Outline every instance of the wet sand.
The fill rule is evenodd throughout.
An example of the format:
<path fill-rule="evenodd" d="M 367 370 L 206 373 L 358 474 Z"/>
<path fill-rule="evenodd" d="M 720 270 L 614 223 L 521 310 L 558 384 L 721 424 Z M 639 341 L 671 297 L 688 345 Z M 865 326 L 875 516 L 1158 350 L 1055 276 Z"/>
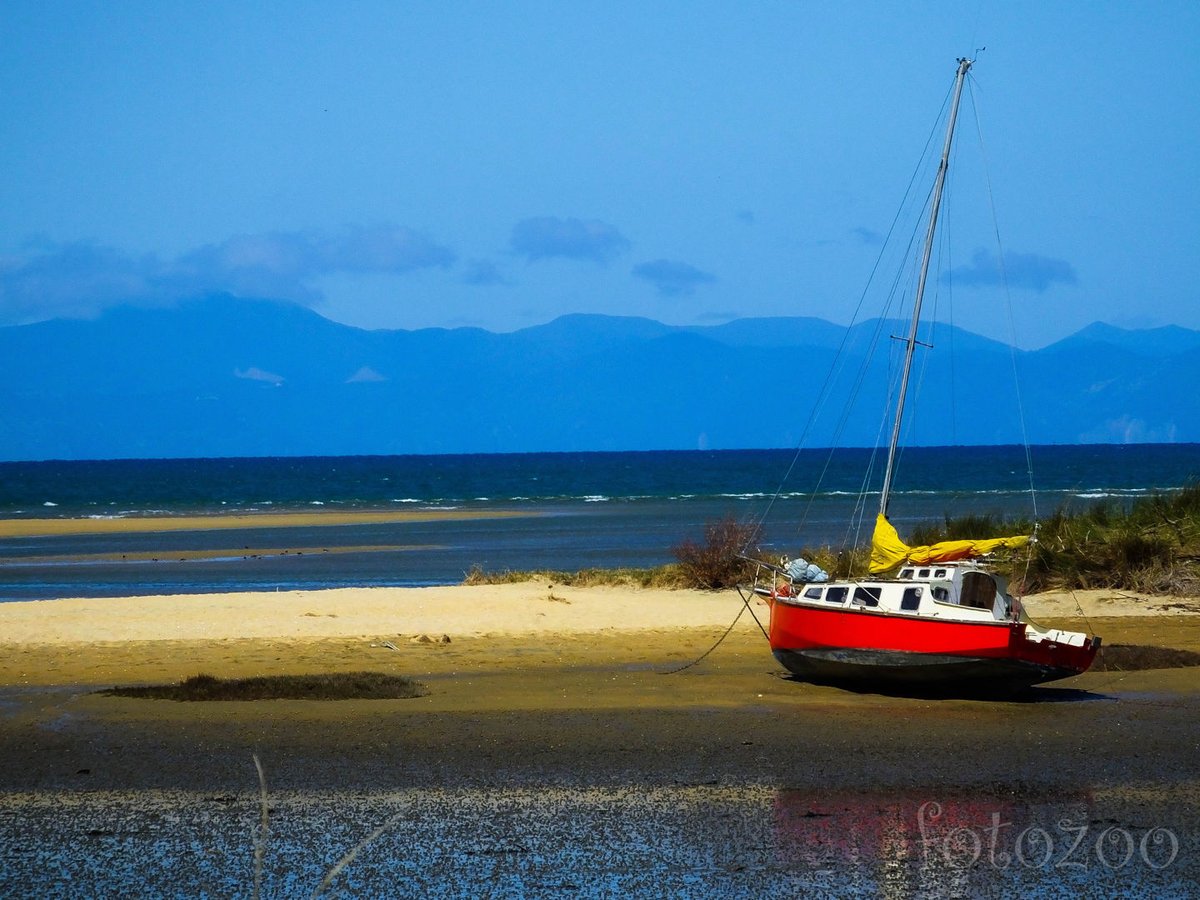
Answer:
<path fill-rule="evenodd" d="M 1039 689 L 1026 701 L 930 700 L 853 693 L 785 678 L 747 614 L 707 657 L 740 608 L 735 594 L 582 590 L 542 585 L 393 591 L 71 601 L 0 605 L 0 893 L 9 896 L 71 896 L 84 878 L 102 894 L 137 888 L 170 894 L 249 893 L 259 806 L 255 754 L 265 767 L 273 822 L 264 875 L 264 895 L 308 894 L 338 857 L 387 821 L 390 826 L 341 877 L 345 890 L 403 896 L 717 894 L 879 893 L 888 878 L 900 878 L 898 895 L 950 896 L 1057 884 L 1076 893 L 1183 895 L 1200 871 L 1200 668 L 1098 671 Z M 430 693 L 414 700 L 187 704 L 99 696 L 96 687 L 177 679 L 203 672 L 223 676 L 367 669 L 407 674 L 425 683 Z M 1200 651 L 1200 618 L 1181 604 L 1102 593 L 1044 599 L 1048 625 L 1090 627 L 1110 645 L 1137 644 Z M 993 815 L 1044 830 L 1058 843 L 1048 863 L 999 866 L 946 851 L 950 824 L 984 836 Z M 1073 834 L 1057 828 L 1066 818 L 1088 829 L 1088 868 L 1057 865 Z M 1133 842 L 1134 856 L 1120 868 L 1090 846 L 1105 830 Z M 1164 828 L 1180 844 L 1168 865 L 1148 854 L 1163 847 Z"/>

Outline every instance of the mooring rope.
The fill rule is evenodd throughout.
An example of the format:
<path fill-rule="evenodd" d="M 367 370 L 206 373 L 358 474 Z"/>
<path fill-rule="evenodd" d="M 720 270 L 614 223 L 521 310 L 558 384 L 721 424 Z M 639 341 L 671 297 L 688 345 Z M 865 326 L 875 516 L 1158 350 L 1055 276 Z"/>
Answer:
<path fill-rule="evenodd" d="M 737 624 L 743 613 L 749 610 L 764 637 L 770 640 L 766 631 L 750 606 L 749 602 L 739 586 L 737 590 L 742 601 L 742 605 L 734 619 L 712 646 L 697 658 L 677 668 L 657 673 L 661 675 L 670 675 L 679 673 L 696 665 L 717 649 Z"/>

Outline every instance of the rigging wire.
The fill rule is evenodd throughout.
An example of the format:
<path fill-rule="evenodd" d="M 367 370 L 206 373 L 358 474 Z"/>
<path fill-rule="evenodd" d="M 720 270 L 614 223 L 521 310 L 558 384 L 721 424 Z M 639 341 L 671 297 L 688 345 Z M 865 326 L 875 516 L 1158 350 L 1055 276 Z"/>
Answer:
<path fill-rule="evenodd" d="M 890 248 L 894 247 L 894 236 L 906 210 L 910 208 L 910 199 L 919 176 L 928 162 L 930 152 L 948 109 L 953 90 L 952 82 L 931 127 L 922 151 L 855 307 L 850 321 L 835 352 L 834 361 L 824 378 L 791 460 L 782 478 L 750 532 L 751 542 L 761 534 L 767 520 L 799 463 L 800 458 L 818 419 L 831 398 L 832 386 L 845 369 L 851 336 L 861 316 L 867 297 Z M 808 495 L 798 528 L 806 524 L 819 493 L 867 375 L 882 332 L 887 324 L 887 313 L 894 304 L 901 273 L 904 267 L 900 267 L 890 287 L 883 313 L 876 321 L 874 331 L 868 343 L 868 350 L 856 376 L 848 399 L 834 428 L 829 449 L 815 484 Z M 856 509 L 859 534 L 865 514 L 865 495 L 879 445 L 878 435 Z M 903 255 L 908 258 L 919 233 L 914 229 Z M 927 209 L 933 192 L 931 187 L 923 208 Z"/>
<path fill-rule="evenodd" d="M 1035 536 L 1038 522 L 1037 495 L 1034 480 L 1031 449 L 1029 440 L 1017 362 L 1016 329 L 1010 289 L 1006 270 L 1005 257 L 991 183 L 986 145 L 984 141 L 977 102 L 974 98 L 974 78 L 968 77 L 968 86 L 972 99 L 972 106 L 983 162 L 983 170 L 993 228 L 998 250 L 998 262 L 1004 296 L 1009 332 L 1009 346 L 1015 396 L 1021 433 L 1032 505 Z"/>
<path fill-rule="evenodd" d="M 1023 448 L 1030 494 L 1033 520 L 1032 537 L 1026 548 L 1025 569 L 1021 581 L 1022 593 L 1028 580 L 1036 549 L 1040 525 L 1030 443 L 1028 433 L 1017 361 L 1016 338 L 1016 327 L 1003 247 L 990 176 L 987 150 L 980 119 L 979 104 L 975 101 L 974 78 L 969 76 L 967 84 L 972 100 L 972 106 L 983 166 L 983 170 L 994 234 L 997 246 L 998 265 L 1005 301 L 1005 310 L 1009 333 L 1009 355 Z M 1078 613 L 1083 616 L 1089 630 L 1095 633 L 1087 619 L 1076 595 L 1072 592 Z"/>

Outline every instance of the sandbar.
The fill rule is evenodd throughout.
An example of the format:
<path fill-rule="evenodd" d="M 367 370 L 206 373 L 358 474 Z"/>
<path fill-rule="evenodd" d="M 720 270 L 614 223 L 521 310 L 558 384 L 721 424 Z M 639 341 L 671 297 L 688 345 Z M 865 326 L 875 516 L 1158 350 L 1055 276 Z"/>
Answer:
<path fill-rule="evenodd" d="M 744 608 L 737 592 L 570 586 L 542 580 L 506 584 L 409 588 L 367 587 L 304 591 L 221 593 L 103 598 L 73 598 L 0 603 L 0 686 L 107 685 L 183 679 L 202 672 L 223 677 L 383 668 L 419 677 L 457 672 L 524 674 L 547 668 L 595 670 L 633 665 L 670 669 L 722 642 L 707 665 L 733 665 L 780 673 L 763 636 L 769 610 L 759 597 Z M 1200 603 L 1194 600 L 1098 590 L 1034 595 L 1023 601 L 1036 621 L 1102 635 L 1107 644 L 1121 642 L 1200 651 Z"/>
<path fill-rule="evenodd" d="M 175 640 L 318 639 L 433 634 L 463 638 L 502 634 L 536 639 L 546 635 L 727 627 L 743 608 L 736 592 L 608 587 L 574 587 L 544 580 L 504 584 L 425 587 L 362 587 L 304 591 L 246 592 L 102 598 L 69 598 L 0 603 L 0 644 L 92 644 L 100 642 Z M 1073 621 L 1086 629 L 1087 619 L 1103 617 L 1181 616 L 1200 613 L 1200 600 L 1168 598 L 1111 590 L 1090 590 L 1033 595 L 1023 600 L 1032 617 Z M 755 631 L 752 615 L 743 615 L 738 627 Z M 766 605 L 757 599 L 752 606 L 765 621 Z"/>
<path fill-rule="evenodd" d="M 511 518 L 527 517 L 539 515 L 537 511 L 502 509 L 489 510 L 471 509 L 415 509 L 390 511 L 315 511 L 293 512 L 251 512 L 231 514 L 151 516 L 104 516 L 81 518 L 0 518 L 0 538 L 92 534 L 141 533 L 246 529 L 308 527 Z"/>

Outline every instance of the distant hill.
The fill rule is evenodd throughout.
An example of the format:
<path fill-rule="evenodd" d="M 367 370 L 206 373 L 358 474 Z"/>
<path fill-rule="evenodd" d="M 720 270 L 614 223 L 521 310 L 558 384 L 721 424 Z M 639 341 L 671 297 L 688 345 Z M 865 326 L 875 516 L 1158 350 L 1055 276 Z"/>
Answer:
<path fill-rule="evenodd" d="M 747 319 L 710 327 L 675 327 L 640 318 L 574 315 L 513 333 L 497 334 L 478 329 L 366 330 L 340 325 L 296 304 L 216 295 L 165 309 L 116 308 L 94 320 L 60 320 L 0 328 L 0 397 L 7 424 L 0 432 L 0 459 L 50 459 L 553 451 L 570 450 L 729 448 L 875 444 L 884 426 L 885 387 L 894 368 L 896 323 L 866 322 L 849 329 L 816 318 Z M 1020 398 L 1030 443 L 1200 442 L 1200 405 L 1188 399 L 1200 383 L 1200 333 L 1180 328 L 1124 330 L 1098 323 L 1039 351 L 1022 351 L 943 324 L 926 337 L 938 351 L 921 357 L 909 442 L 928 445 L 1021 443 L 1022 438 L 1012 371 L 1020 373 Z M 870 346 L 885 348 L 868 363 Z"/>

